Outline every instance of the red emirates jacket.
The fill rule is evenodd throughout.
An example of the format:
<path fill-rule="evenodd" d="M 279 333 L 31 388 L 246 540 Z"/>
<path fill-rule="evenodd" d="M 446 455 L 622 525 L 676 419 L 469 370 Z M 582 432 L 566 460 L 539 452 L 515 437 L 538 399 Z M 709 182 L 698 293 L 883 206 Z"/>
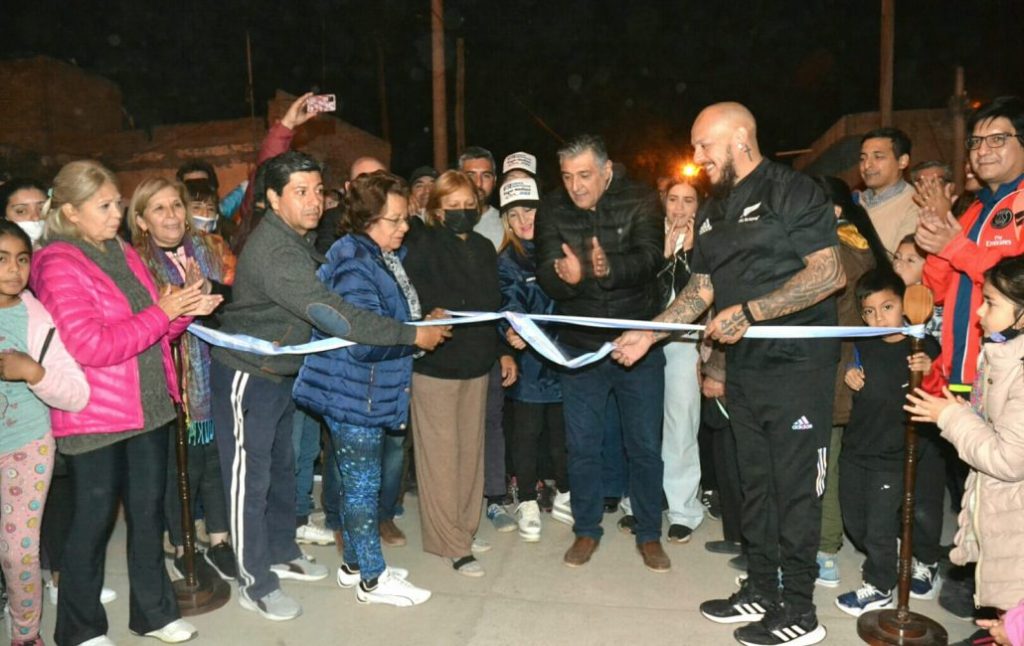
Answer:
<path fill-rule="evenodd" d="M 1004 258 L 1024 254 L 1024 179 L 1019 179 L 1016 187 L 987 208 L 993 197 L 990 189 L 984 188 L 961 218 L 962 231 L 938 254 L 929 255 L 925 263 L 923 281 L 934 293 L 936 302 L 945 306 L 941 343 L 942 350 L 933 370 L 938 370 L 946 383 L 972 385 L 975 378 L 982 333 L 976 312 L 981 305 L 984 273 Z"/>

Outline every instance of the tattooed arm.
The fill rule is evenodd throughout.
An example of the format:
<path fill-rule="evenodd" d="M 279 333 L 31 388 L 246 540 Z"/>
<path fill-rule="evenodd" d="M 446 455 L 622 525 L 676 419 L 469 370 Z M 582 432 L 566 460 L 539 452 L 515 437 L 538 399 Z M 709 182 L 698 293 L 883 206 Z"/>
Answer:
<path fill-rule="evenodd" d="M 690 323 L 706 311 L 713 301 L 714 291 L 708 274 L 693 274 L 687 284 L 668 308 L 653 320 L 660 322 L 679 323 Z M 655 342 L 670 335 L 666 331 L 632 330 L 619 336 L 615 341 L 616 349 L 612 354 L 613 359 L 624 365 L 629 366 L 641 359 Z"/>
<path fill-rule="evenodd" d="M 742 310 L 742 305 L 734 305 L 723 310 L 707 325 L 706 335 L 712 339 L 725 343 L 736 343 L 753 322 L 775 319 L 805 309 L 821 301 L 845 285 L 846 277 L 839 260 L 838 247 L 833 246 L 816 251 L 803 258 L 806 266 L 777 289 L 746 304 L 754 320 L 749 320 Z"/>

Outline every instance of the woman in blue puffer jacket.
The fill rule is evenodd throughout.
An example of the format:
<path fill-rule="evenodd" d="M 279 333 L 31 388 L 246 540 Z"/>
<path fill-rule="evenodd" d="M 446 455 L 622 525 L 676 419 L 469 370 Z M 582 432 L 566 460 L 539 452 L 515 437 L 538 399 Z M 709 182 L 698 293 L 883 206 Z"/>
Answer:
<path fill-rule="evenodd" d="M 404 429 L 407 423 L 414 347 L 404 345 L 385 347 L 357 345 L 307 356 L 294 386 L 294 398 L 300 406 L 323 416 L 328 426 L 344 490 L 342 520 L 345 536 L 344 560 L 337 574 L 341 587 L 355 587 L 358 602 L 410 606 L 426 601 L 432 593 L 408 583 L 406 570 L 386 567 L 381 550 L 377 515 L 380 489 L 383 439 L 386 429 Z M 402 266 L 402 243 L 409 226 L 407 210 L 408 189 L 402 179 L 382 171 L 355 178 L 347 195 L 339 233 L 344 234 L 328 251 L 326 263 L 317 271 L 320 279 L 352 305 L 404 322 L 421 318 L 419 299 Z M 429 327 L 417 331 L 438 337 L 422 347 L 433 347 L 449 333 L 447 328 Z M 313 340 L 324 337 L 314 328 Z"/>
<path fill-rule="evenodd" d="M 515 357 L 520 378 L 506 393 L 512 404 L 512 423 L 510 433 L 513 437 L 513 466 L 519 503 L 516 512 L 520 538 L 528 542 L 539 541 L 541 532 L 540 503 L 550 510 L 553 495 L 568 498 L 568 484 L 563 410 L 559 375 L 555 367 L 530 348 L 506 322 L 499 328 L 506 342 L 518 351 Z M 506 235 L 497 261 L 503 311 L 537 314 L 553 314 L 555 309 L 553 300 L 542 290 L 535 277 L 536 264 L 533 243 L 534 220 L 539 197 L 535 181 L 529 178 L 505 181 L 500 191 L 501 211 Z M 555 491 L 547 490 L 540 480 L 539 465 L 549 461 L 555 481 Z"/>

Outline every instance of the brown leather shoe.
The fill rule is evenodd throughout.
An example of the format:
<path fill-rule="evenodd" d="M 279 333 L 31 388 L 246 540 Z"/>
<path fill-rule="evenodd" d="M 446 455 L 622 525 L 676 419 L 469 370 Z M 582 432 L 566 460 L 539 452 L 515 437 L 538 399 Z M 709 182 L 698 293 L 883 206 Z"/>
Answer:
<path fill-rule="evenodd" d="M 379 523 L 379 529 L 381 542 L 389 546 L 397 547 L 401 546 L 405 546 L 407 542 L 406 537 L 402 531 L 396 525 L 393 520 L 386 520 Z"/>
<path fill-rule="evenodd" d="M 638 550 L 642 556 L 644 564 L 650 571 L 660 573 L 669 572 L 671 563 L 661 544 L 658 540 L 644 542 L 638 546 Z"/>
<path fill-rule="evenodd" d="M 589 561 L 599 545 L 599 541 L 593 538 L 579 535 L 564 556 L 564 564 L 569 567 L 579 567 L 585 564 Z"/>

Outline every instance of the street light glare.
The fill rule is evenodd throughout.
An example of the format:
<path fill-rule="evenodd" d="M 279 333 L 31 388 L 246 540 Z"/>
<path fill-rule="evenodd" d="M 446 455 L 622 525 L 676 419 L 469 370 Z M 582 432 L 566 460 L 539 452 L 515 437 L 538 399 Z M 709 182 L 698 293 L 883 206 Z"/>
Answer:
<path fill-rule="evenodd" d="M 700 173 L 701 167 L 691 162 L 687 162 L 682 165 L 680 171 L 682 176 L 690 178 L 696 176 Z"/>

